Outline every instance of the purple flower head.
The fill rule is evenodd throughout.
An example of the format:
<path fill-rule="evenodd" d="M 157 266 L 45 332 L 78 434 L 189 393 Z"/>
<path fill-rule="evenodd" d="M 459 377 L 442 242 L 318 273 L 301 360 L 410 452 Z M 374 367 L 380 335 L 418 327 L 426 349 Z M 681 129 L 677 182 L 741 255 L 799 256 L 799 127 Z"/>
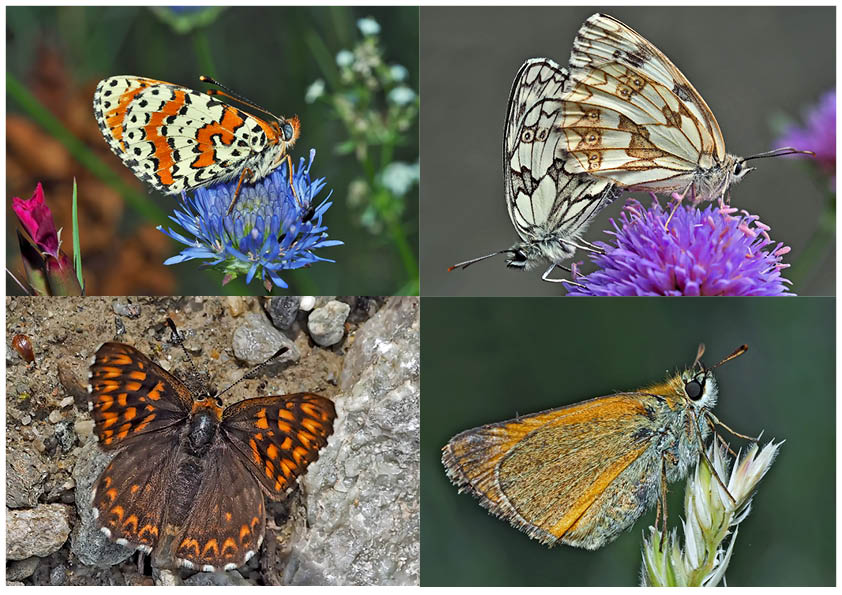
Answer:
<path fill-rule="evenodd" d="M 285 162 L 264 179 L 252 185 L 243 184 L 231 215 L 226 213 L 237 186 L 238 178 L 207 188 L 198 188 L 191 198 L 182 192 L 180 207 L 169 218 L 182 227 L 188 235 L 184 235 L 169 228 L 157 227 L 165 234 L 187 246 L 181 253 L 166 260 L 164 264 L 170 265 L 194 259 L 207 260 L 206 265 L 225 272 L 223 284 L 240 275 L 246 275 L 246 284 L 259 275 L 269 292 L 273 284 L 285 288 L 289 287 L 279 275 L 281 271 L 306 267 L 318 261 L 335 262 L 315 255 L 316 249 L 339 245 L 343 242 L 328 239 L 327 227 L 322 225 L 322 217 L 332 203 L 326 199 L 316 206 L 313 201 L 325 185 L 324 178 L 312 180 L 309 173 L 316 153 L 311 148 L 309 163 L 300 158 L 298 168 L 293 168 L 294 196 Z"/>
<path fill-rule="evenodd" d="M 756 216 L 745 213 L 734 217 L 735 209 L 710 205 L 703 210 L 687 205 L 680 206 L 666 226 L 672 207 L 663 209 L 656 199 L 648 210 L 635 199 L 627 201 L 618 223 L 612 219 L 614 244 L 597 243 L 605 252 L 591 258 L 600 269 L 574 280 L 582 286 L 569 285 L 568 296 L 766 296 L 794 295 L 786 292 L 788 281 L 781 276 L 781 270 L 789 266 L 780 261 L 790 248 L 774 242 L 768 236 L 769 227 L 760 222 Z"/>
<path fill-rule="evenodd" d="M 810 150 L 816 153 L 815 160 L 821 170 L 833 180 L 831 187 L 835 188 L 836 155 L 836 95 L 834 89 L 825 93 L 816 105 L 811 107 L 805 114 L 806 121 L 804 125 L 791 124 L 777 142 L 779 146 L 789 146 L 801 149 Z"/>

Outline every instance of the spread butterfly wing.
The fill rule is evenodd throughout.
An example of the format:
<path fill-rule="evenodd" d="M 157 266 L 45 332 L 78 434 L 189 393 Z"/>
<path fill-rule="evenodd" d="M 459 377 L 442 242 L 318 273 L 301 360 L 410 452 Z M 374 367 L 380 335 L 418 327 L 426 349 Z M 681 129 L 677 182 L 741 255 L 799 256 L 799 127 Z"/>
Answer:
<path fill-rule="evenodd" d="M 163 193 L 172 194 L 239 175 L 250 159 L 260 155 L 277 137 L 267 123 L 205 94 L 166 82 L 127 75 L 121 75 L 101 80 L 94 95 L 94 111 L 99 127 L 110 147 L 138 177 Z"/>
<path fill-rule="evenodd" d="M 615 197 L 606 192 L 611 186 L 608 182 L 584 176 L 566 174 L 564 170 L 563 136 L 558 126 L 562 118 L 561 95 L 567 82 L 567 71 L 551 60 L 543 58 L 528 60 L 519 70 L 512 89 L 504 134 L 504 173 L 507 208 L 513 224 L 522 240 L 534 240 L 540 229 L 557 231 L 567 237 L 574 237 L 583 230 L 594 215 Z"/>
<path fill-rule="evenodd" d="M 600 546 L 578 533 L 579 526 L 593 522 L 587 514 L 598 498 L 615 496 L 611 490 L 622 490 L 625 484 L 618 480 L 629 466 L 645 455 L 650 442 L 645 432 L 629 432 L 631 418 L 645 422 L 647 413 L 639 395 L 617 394 L 469 430 L 456 436 L 444 447 L 442 461 L 452 482 L 463 490 L 470 491 L 491 512 L 544 544 L 551 545 L 558 541 L 593 549 Z M 594 423 L 593 408 L 599 407 L 599 423 Z M 624 494 L 624 500 L 637 498 L 635 493 Z M 641 514 L 649 504 L 641 501 Z M 581 456 L 587 450 L 590 456 Z"/>
<path fill-rule="evenodd" d="M 189 391 L 182 383 L 135 348 L 125 344 L 110 342 L 102 345 L 96 352 L 90 365 L 88 390 L 90 397 L 90 407 L 96 433 L 103 448 L 108 449 L 115 448 L 134 437 L 168 428 L 185 420 L 191 409 L 193 400 Z"/>
<path fill-rule="evenodd" d="M 172 551 L 179 565 L 210 572 L 229 570 L 243 566 L 259 549 L 263 537 L 265 524 L 265 511 L 264 498 L 259 484 L 251 477 L 245 465 L 228 444 L 220 444 L 207 455 L 207 461 L 204 466 L 201 484 L 194 498 L 189 514 L 181 525 L 166 529 L 172 532 Z"/>
<path fill-rule="evenodd" d="M 724 140 L 715 117 L 700 95 L 673 63 L 651 43 L 623 23 L 607 15 L 596 14 L 590 17 L 580 29 L 574 41 L 570 62 L 571 74 L 570 86 L 564 97 L 564 116 L 561 122 L 565 149 L 571 157 L 566 164 L 566 171 L 604 177 L 623 187 L 655 191 L 682 188 L 692 181 L 692 174 L 699 167 L 707 169 L 725 160 Z"/>
<path fill-rule="evenodd" d="M 334 404 L 328 399 L 311 393 L 301 393 L 291 395 L 266 397 L 244 400 L 225 409 L 220 428 L 232 447 L 254 476 L 275 497 L 282 495 L 307 466 L 318 458 L 320 449 L 326 445 L 328 437 L 333 433 L 333 425 L 336 415 Z"/>
<path fill-rule="evenodd" d="M 157 434 L 155 440 L 137 441 L 128 448 L 121 450 L 111 461 L 98 479 L 91 498 L 94 514 L 100 527 L 108 537 L 124 545 L 136 546 L 148 553 L 158 544 L 161 537 L 160 530 L 169 495 L 169 484 L 163 479 L 175 476 L 177 471 L 175 454 L 178 450 L 179 438 L 178 428 L 167 428 Z"/>

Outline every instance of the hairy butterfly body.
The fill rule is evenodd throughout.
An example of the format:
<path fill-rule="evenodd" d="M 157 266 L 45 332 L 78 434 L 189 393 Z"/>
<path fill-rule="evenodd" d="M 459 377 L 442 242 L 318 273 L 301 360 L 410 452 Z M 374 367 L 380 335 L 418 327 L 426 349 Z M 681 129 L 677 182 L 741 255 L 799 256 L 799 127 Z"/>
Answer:
<path fill-rule="evenodd" d="M 274 116 L 268 121 L 215 99 L 214 95 L 232 96 L 217 91 L 211 95 L 162 81 L 129 75 L 118 75 L 100 81 L 94 94 L 94 113 L 100 129 L 110 148 L 137 177 L 164 194 L 175 194 L 239 177 L 241 182 L 254 183 L 264 178 L 286 161 L 291 175 L 291 166 L 288 153 L 299 136 L 300 124 L 297 116 L 290 119 Z M 252 105 L 236 96 L 236 100 Z"/>
<path fill-rule="evenodd" d="M 264 494 L 275 500 L 281 498 L 317 456 L 331 434 L 336 413 L 331 400 L 309 393 L 247 399 L 223 408 L 221 399 L 207 394 L 192 394 L 185 384 L 131 346 L 119 343 L 106 343 L 97 350 L 90 367 L 90 409 L 101 448 L 118 451 L 95 484 L 91 505 L 103 533 L 121 545 L 133 546 L 152 556 L 152 564 L 162 569 L 183 566 L 204 571 L 230 570 L 242 566 L 259 550 L 266 525 Z"/>

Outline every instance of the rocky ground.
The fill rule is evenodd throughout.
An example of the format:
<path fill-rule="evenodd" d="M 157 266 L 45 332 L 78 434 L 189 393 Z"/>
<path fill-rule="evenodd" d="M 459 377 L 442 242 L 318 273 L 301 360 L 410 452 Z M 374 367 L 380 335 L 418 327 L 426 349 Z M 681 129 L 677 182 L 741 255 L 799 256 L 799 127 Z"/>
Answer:
<path fill-rule="evenodd" d="M 6 427 L 7 583 L 65 585 L 220 584 L 419 584 L 420 311 L 418 298 L 200 298 L 89 298 L 7 298 L 7 390 Z M 333 436 L 286 501 L 269 504 L 266 536 L 258 554 L 239 570 L 216 574 L 152 569 L 147 558 L 107 540 L 97 529 L 88 503 L 92 486 L 111 456 L 98 447 L 87 408 L 87 362 L 100 343 L 113 340 L 131 344 L 180 377 L 188 377 L 191 368 L 181 348 L 173 343 L 165 318 L 171 317 L 185 337 L 185 346 L 198 370 L 217 388 L 228 386 L 284 346 L 289 350 L 256 378 L 244 381 L 223 396 L 226 406 L 248 397 L 308 391 L 333 399 L 338 413 Z"/>

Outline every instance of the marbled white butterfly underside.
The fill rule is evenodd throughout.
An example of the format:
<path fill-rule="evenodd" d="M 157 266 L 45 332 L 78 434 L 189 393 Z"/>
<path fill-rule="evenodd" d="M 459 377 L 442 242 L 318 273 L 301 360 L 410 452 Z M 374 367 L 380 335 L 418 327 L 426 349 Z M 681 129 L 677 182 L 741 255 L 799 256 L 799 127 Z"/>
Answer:
<path fill-rule="evenodd" d="M 568 83 L 568 72 L 549 58 L 528 59 L 519 69 L 512 87 L 504 129 L 503 162 L 506 204 L 512 222 L 521 240 L 510 248 L 454 265 L 449 270 L 466 267 L 481 260 L 503 253 L 510 254 L 505 263 L 509 268 L 532 269 L 545 262 L 550 265 L 541 278 L 548 281 L 558 281 L 549 277 L 551 271 L 573 255 L 577 248 L 592 250 L 580 236 L 600 210 L 612 202 L 618 195 L 610 181 L 581 173 L 565 174 L 565 138 L 559 126 L 563 117 L 561 97 Z"/>
<path fill-rule="evenodd" d="M 676 66 L 655 46 L 625 24 L 608 15 L 594 14 L 582 25 L 575 38 L 570 60 L 570 83 L 563 97 L 562 117 L 560 121 L 563 148 L 571 156 L 565 163 L 565 171 L 570 175 L 586 173 L 624 189 L 655 192 L 681 192 L 682 199 L 689 191 L 696 201 L 723 199 L 729 187 L 754 168 L 746 167 L 745 162 L 750 159 L 797 153 L 812 153 L 788 147 L 744 158 L 726 153 L 723 136 L 714 115 L 702 97 Z"/>

